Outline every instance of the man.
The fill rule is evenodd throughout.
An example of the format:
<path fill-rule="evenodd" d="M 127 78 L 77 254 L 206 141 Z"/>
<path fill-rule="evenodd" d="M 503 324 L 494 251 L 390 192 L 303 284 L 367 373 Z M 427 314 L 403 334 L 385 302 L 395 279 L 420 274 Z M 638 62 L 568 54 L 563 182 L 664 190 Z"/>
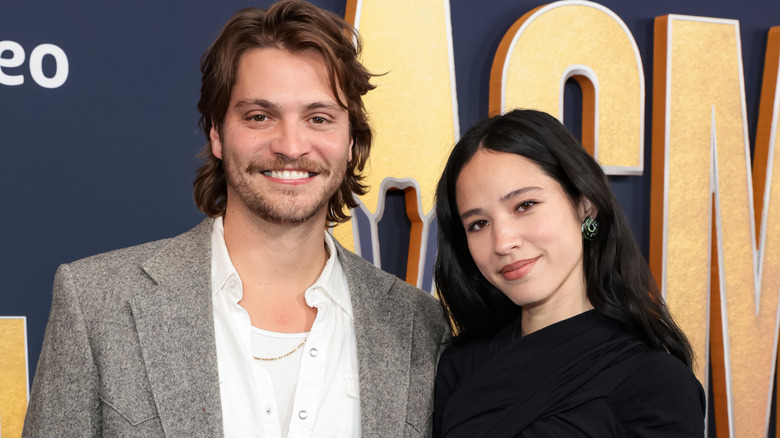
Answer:
<path fill-rule="evenodd" d="M 355 207 L 353 195 L 366 192 L 360 177 L 372 140 L 361 97 L 372 88 L 369 74 L 358 61 L 357 33 L 337 16 L 300 1 L 284 1 L 264 11 L 250 8 L 236 13 L 202 59 L 201 125 L 209 140 L 203 153 L 207 158 L 194 183 L 196 204 L 211 218 L 178 237 L 99 255 L 60 267 L 56 275 L 52 309 L 25 423 L 23 436 L 132 436 L 375 437 L 426 436 L 430 434 L 433 380 L 439 351 L 448 334 L 437 301 L 342 248 L 325 230 L 327 224 L 346 220 L 345 207 Z"/>

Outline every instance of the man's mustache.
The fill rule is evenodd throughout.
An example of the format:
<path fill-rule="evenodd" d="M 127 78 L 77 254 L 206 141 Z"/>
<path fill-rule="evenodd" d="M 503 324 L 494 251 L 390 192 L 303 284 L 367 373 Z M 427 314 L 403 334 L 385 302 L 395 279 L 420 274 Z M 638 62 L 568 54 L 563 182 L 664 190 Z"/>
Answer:
<path fill-rule="evenodd" d="M 295 159 L 291 159 L 286 157 L 277 157 L 270 160 L 261 160 L 263 159 L 254 160 L 247 165 L 246 171 L 250 173 L 260 173 L 274 170 L 281 171 L 286 169 L 291 170 L 305 171 L 316 174 L 330 175 L 330 170 L 321 163 L 317 162 L 306 157 L 300 157 Z"/>

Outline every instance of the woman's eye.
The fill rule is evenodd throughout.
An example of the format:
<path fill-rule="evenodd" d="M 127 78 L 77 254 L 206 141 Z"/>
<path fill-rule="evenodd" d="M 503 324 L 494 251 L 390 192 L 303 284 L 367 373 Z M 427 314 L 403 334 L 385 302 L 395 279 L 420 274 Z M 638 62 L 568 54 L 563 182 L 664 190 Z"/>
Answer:
<path fill-rule="evenodd" d="M 480 220 L 470 223 L 467 230 L 471 231 L 478 231 L 482 229 L 488 225 L 488 221 L 484 220 Z"/>
<path fill-rule="evenodd" d="M 526 211 L 535 205 L 537 203 L 534 201 L 523 201 L 517 206 L 516 210 L 519 211 Z"/>

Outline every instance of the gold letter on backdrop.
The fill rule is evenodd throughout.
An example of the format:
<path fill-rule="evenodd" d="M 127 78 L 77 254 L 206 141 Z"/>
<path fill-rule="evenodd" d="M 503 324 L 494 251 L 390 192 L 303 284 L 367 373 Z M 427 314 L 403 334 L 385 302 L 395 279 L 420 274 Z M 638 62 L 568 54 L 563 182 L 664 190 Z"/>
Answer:
<path fill-rule="evenodd" d="M 376 224 L 380 220 L 386 191 L 394 188 L 405 189 L 407 214 L 412 224 L 406 280 L 413 284 L 420 285 L 428 231 L 432 219 L 433 193 L 445 160 L 458 134 L 458 123 L 449 4 L 449 0 L 409 0 L 389 2 L 378 0 L 347 0 L 347 18 L 359 29 L 364 41 L 363 62 L 372 73 L 385 74 L 374 79 L 377 88 L 364 98 L 375 135 L 366 182 L 372 188 L 362 199 L 361 208 L 371 221 L 371 230 L 357 230 L 360 234 L 371 232 L 373 263 L 380 265 Z M 362 254 L 370 249 L 358 247 L 359 240 L 352 228 L 357 223 L 353 221 L 334 228 L 334 233 L 342 243 Z"/>
<path fill-rule="evenodd" d="M 753 173 L 753 185 L 755 204 L 755 217 L 758 231 L 759 253 L 759 285 L 766 282 L 771 294 L 771 288 L 780 289 L 780 238 L 780 232 L 777 228 L 780 220 L 780 202 L 777 197 L 780 193 L 780 177 L 772 178 L 772 170 L 780 171 L 780 155 L 775 155 L 776 146 L 780 141 L 780 132 L 777 125 L 780 120 L 780 27 L 773 27 L 769 31 L 765 61 L 754 155 Z M 780 436 L 780 423 L 776 423 L 775 436 Z M 777 344 L 775 344 L 774 360 L 776 367 Z M 779 387 L 775 384 L 775 395 Z"/>
<path fill-rule="evenodd" d="M 751 175 L 739 25 L 737 21 L 674 15 L 656 18 L 654 66 L 652 177 L 650 249 L 651 265 L 674 315 L 691 340 L 697 356 L 696 373 L 701 382 L 707 383 L 707 361 L 712 359 L 715 415 L 718 436 L 766 437 L 777 348 L 778 294 L 780 287 L 780 246 L 780 202 L 777 198 L 778 182 L 772 183 L 772 172 L 779 164 L 773 153 L 777 139 L 778 97 L 776 92 L 778 42 L 769 44 L 754 171 L 763 174 L 754 194 L 762 199 L 763 211 L 754 213 L 753 190 Z M 757 214 L 762 214 L 758 243 L 755 234 Z"/>
<path fill-rule="evenodd" d="M 24 317 L 0 317 L 0 437 L 17 437 L 21 436 L 25 412 L 27 407 L 28 393 L 26 329 L 26 321 Z"/>
<path fill-rule="evenodd" d="M 534 9 L 519 19 L 508 31 L 500 44 L 492 67 L 490 83 L 490 114 L 499 114 L 515 108 L 530 108 L 544 111 L 563 119 L 563 88 L 569 77 L 577 80 L 583 91 L 582 145 L 600 162 L 607 174 L 634 175 L 643 173 L 644 109 L 644 77 L 640 55 L 632 35 L 621 19 L 610 10 L 596 3 L 581 1 L 560 1 Z"/>

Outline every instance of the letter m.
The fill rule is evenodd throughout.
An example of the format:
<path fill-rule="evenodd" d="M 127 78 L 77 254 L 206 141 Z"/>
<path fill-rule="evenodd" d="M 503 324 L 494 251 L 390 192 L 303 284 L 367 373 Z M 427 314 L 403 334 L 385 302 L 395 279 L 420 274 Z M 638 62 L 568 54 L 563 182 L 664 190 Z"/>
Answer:
<path fill-rule="evenodd" d="M 716 429 L 718 437 L 767 437 L 778 344 L 778 300 L 780 280 L 780 178 L 772 178 L 773 171 L 780 168 L 780 158 L 773 153 L 778 142 L 778 56 L 780 52 L 780 28 L 773 28 L 769 35 L 756 140 L 755 161 L 751 167 L 739 25 L 738 21 L 674 15 L 655 19 L 650 264 L 674 316 L 692 342 L 696 355 L 695 373 L 705 386 L 711 377 Z"/>

